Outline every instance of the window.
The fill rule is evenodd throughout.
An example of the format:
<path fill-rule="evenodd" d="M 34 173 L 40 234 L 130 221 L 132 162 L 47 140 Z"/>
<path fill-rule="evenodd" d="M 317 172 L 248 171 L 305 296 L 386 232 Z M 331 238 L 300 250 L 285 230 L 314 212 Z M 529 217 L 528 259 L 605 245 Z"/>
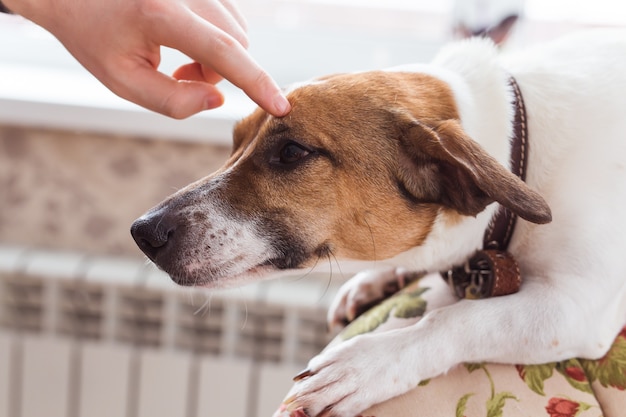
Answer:
<path fill-rule="evenodd" d="M 452 38 L 455 0 L 239 0 L 238 4 L 248 20 L 251 44 L 250 51 L 281 85 L 329 73 L 379 68 L 416 61 L 428 61 L 444 43 Z M 72 128 L 118 129 L 129 133 L 175 135 L 196 139 L 207 136 L 207 131 L 216 130 L 214 135 L 229 143 L 231 123 L 251 110 L 254 106 L 240 91 L 225 84 L 227 99 L 224 108 L 207 112 L 184 121 L 175 121 L 145 111 L 113 95 L 83 70 L 54 38 L 43 30 L 17 17 L 0 15 L 0 122 L 13 122 Z M 524 2 L 524 15 L 514 41 L 522 45 L 538 42 L 581 27 L 598 26 L 626 26 L 626 6 L 616 0 L 588 0 L 577 2 L 562 0 L 457 0 L 466 5 L 471 1 L 480 6 L 489 1 L 499 4 Z M 168 74 L 188 58 L 164 48 L 161 69 Z M 116 118 L 114 122 L 105 118 L 104 113 Z"/>

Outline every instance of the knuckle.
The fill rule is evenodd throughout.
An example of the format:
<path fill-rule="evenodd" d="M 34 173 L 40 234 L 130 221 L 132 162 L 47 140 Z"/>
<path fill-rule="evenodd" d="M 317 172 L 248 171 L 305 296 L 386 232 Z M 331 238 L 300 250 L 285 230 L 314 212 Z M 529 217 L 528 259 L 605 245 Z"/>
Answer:
<path fill-rule="evenodd" d="M 189 116 L 188 112 L 185 109 L 181 104 L 180 99 L 179 89 L 177 85 L 168 92 L 158 104 L 156 111 L 163 114 L 176 119 L 183 119 Z"/>
<path fill-rule="evenodd" d="M 166 22 L 171 15 L 171 3 L 167 1 L 159 0 L 135 0 L 134 4 L 138 10 L 141 16 L 147 17 L 149 21 L 161 21 Z"/>
<path fill-rule="evenodd" d="M 180 106 L 176 99 L 176 94 L 173 93 L 165 97 L 161 104 L 159 111 L 160 112 L 175 119 L 184 119 L 189 116 L 188 112 Z"/>
<path fill-rule="evenodd" d="M 212 44 L 212 48 L 214 52 L 217 56 L 225 57 L 231 55 L 234 49 L 241 45 L 235 38 L 231 36 L 224 32 L 223 32 L 214 37 Z"/>
<path fill-rule="evenodd" d="M 265 72 L 261 70 L 256 75 L 254 80 L 254 84 L 260 86 L 264 86 L 266 90 L 269 90 L 273 83 L 271 77 Z"/>

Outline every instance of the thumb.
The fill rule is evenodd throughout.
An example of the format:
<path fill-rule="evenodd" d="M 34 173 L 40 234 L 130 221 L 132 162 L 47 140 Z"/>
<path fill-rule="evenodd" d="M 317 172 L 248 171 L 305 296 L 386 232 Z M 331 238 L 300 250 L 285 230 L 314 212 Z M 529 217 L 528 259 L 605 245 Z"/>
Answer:
<path fill-rule="evenodd" d="M 111 90 L 116 94 L 143 107 L 176 119 L 183 119 L 204 110 L 212 109 L 221 106 L 225 100 L 222 94 L 212 83 L 190 80 L 177 80 L 162 73 L 151 67 L 140 66 L 133 71 L 130 77 L 117 83 L 118 88 Z"/>

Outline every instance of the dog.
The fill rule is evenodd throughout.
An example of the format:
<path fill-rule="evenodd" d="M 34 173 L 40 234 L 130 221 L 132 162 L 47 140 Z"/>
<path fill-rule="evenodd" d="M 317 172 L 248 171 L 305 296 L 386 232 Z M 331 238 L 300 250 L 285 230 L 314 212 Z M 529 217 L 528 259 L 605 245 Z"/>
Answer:
<path fill-rule="evenodd" d="M 332 323 L 349 319 L 366 297 L 353 296 L 366 287 L 381 288 L 402 278 L 397 266 L 436 274 L 462 264 L 483 246 L 483 235 L 502 206 L 519 217 L 507 250 L 516 260 L 523 281 L 518 293 L 479 300 L 464 299 L 430 312 L 414 325 L 401 329 L 358 336 L 321 353 L 296 380 L 291 399 L 310 416 L 348 416 L 414 388 L 421 381 L 440 375 L 462 362 L 545 363 L 574 357 L 599 358 L 606 352 L 626 320 L 626 32 L 615 30 L 578 34 L 515 53 L 501 54 L 489 41 L 473 39 L 445 46 L 430 64 L 412 64 L 387 70 L 331 75 L 300 84 L 287 92 L 293 111 L 279 119 L 258 109 L 235 126 L 233 153 L 220 170 L 178 191 L 134 222 L 131 232 L 140 249 L 179 284 L 208 287 L 232 286 L 269 276 L 272 272 L 311 267 L 329 258 L 387 261 L 391 269 L 366 273 L 365 278 L 347 281 L 328 315 Z M 510 158 L 515 96 L 513 78 L 524 99 L 528 149 L 525 183 L 511 172 Z"/>

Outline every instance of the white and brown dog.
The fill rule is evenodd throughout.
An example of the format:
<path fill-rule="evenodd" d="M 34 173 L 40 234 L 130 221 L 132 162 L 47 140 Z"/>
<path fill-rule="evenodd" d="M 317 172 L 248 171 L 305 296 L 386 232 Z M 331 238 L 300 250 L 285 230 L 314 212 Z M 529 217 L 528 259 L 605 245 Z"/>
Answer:
<path fill-rule="evenodd" d="M 213 287 L 234 285 L 263 277 L 273 271 L 309 267 L 328 257 L 388 261 L 392 265 L 431 272 L 446 270 L 467 260 L 482 244 L 484 233 L 500 205 L 520 216 L 508 249 L 520 265 L 523 284 L 519 293 L 477 301 L 463 300 L 428 313 L 422 320 L 407 328 L 359 336 L 328 350 L 311 361 L 306 375 L 294 387 L 295 399 L 311 415 L 348 416 L 413 388 L 421 381 L 443 373 L 461 362 L 543 363 L 574 357 L 598 358 L 606 352 L 626 318 L 626 32 L 606 31 L 574 36 L 512 56 L 500 56 L 489 42 L 477 40 L 463 41 L 445 48 L 430 65 L 414 65 L 388 70 L 330 76 L 298 86 L 287 94 L 293 109 L 287 117 L 275 118 L 259 109 L 235 126 L 233 154 L 219 171 L 177 192 L 135 222 L 131 231 L 140 248 L 179 284 Z M 514 93 L 510 77 L 517 81 L 525 103 L 530 149 L 525 183 L 509 171 L 510 139 L 513 131 Z M 329 317 L 335 321 L 353 307 L 349 296 L 364 280 L 348 281 Z M 368 275 L 368 284 L 387 280 L 395 275 L 385 271 Z"/>

